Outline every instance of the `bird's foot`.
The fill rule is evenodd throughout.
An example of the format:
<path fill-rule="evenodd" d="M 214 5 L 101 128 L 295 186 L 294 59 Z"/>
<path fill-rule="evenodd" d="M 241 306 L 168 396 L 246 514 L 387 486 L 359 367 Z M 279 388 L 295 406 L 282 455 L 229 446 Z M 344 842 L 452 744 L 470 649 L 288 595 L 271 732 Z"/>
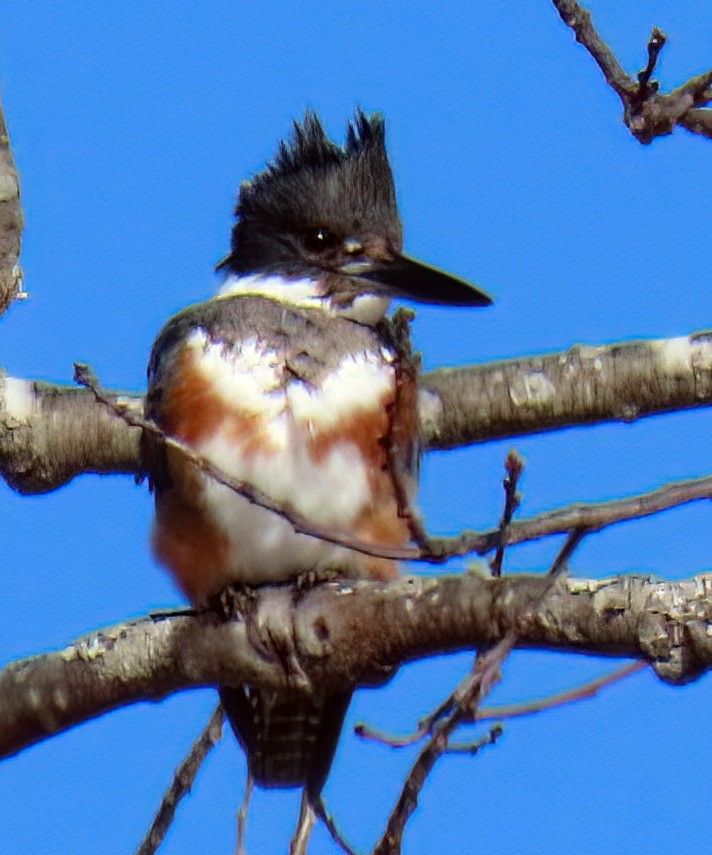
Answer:
<path fill-rule="evenodd" d="M 321 568 L 313 568 L 302 572 L 295 578 L 293 587 L 295 604 L 299 602 L 303 597 L 318 585 L 336 581 L 343 579 L 343 573 L 335 568 L 323 567 Z"/>
<path fill-rule="evenodd" d="M 207 599 L 207 608 L 215 613 L 223 620 L 228 620 L 236 618 L 245 618 L 254 611 L 255 589 L 249 586 L 233 583 Z"/>

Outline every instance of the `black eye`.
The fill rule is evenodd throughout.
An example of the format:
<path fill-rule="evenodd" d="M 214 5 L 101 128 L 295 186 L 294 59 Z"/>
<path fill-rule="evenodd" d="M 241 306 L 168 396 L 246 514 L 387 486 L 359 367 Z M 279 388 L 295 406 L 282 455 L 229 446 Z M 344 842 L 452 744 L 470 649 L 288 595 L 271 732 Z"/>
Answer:
<path fill-rule="evenodd" d="M 304 241 L 305 246 L 310 252 L 319 253 L 336 246 L 339 242 L 339 237 L 324 227 L 318 227 L 311 230 L 305 234 Z"/>

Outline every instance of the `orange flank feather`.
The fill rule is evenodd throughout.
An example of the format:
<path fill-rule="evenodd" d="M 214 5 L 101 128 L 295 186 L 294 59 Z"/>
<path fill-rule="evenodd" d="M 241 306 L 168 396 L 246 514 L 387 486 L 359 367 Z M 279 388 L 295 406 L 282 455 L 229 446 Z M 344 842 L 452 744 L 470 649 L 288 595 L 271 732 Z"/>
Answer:
<path fill-rule="evenodd" d="M 206 379 L 198 364 L 198 356 L 195 351 L 184 349 L 177 358 L 177 370 L 173 381 L 165 394 L 160 413 L 161 426 L 170 435 L 178 438 L 194 447 L 214 436 L 218 430 L 230 438 L 242 454 L 267 453 L 278 450 L 270 439 L 266 424 L 259 413 L 252 413 L 235 405 L 231 407 Z"/>
<path fill-rule="evenodd" d="M 206 508 L 201 505 L 200 498 L 204 488 L 197 470 L 178 453 L 169 450 L 168 454 L 171 476 L 177 489 L 168 490 L 157 504 L 152 540 L 153 550 L 160 563 L 170 569 L 180 587 L 191 602 L 199 602 L 224 587 L 224 568 L 229 560 L 229 539 L 213 522 Z"/>
<path fill-rule="evenodd" d="M 356 538 L 375 544 L 389 546 L 403 546 L 409 541 L 409 530 L 406 519 L 399 515 L 392 475 L 389 469 L 388 452 L 388 439 L 391 429 L 389 413 L 395 396 L 391 392 L 369 409 L 362 409 L 343 419 L 327 431 L 315 432 L 309 446 L 310 454 L 316 463 L 325 458 L 333 447 L 338 443 L 348 442 L 357 447 L 366 465 L 371 493 L 371 500 L 361 511 L 349 532 Z M 361 555 L 359 561 L 360 574 L 366 577 L 386 581 L 398 576 L 398 565 L 396 561 Z"/>

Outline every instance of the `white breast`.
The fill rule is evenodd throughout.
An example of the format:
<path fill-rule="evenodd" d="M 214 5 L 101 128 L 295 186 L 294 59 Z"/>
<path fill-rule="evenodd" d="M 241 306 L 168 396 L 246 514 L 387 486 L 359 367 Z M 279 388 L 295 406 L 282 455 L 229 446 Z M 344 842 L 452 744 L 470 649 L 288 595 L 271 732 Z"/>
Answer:
<path fill-rule="evenodd" d="M 316 389 L 287 371 L 284 356 L 255 338 L 232 344 L 211 341 L 206 332 L 198 328 L 187 342 L 199 373 L 225 403 L 225 417 L 213 434 L 198 445 L 197 450 L 228 474 L 256 486 L 271 497 L 321 525 L 348 531 L 373 499 L 368 467 L 357 441 L 337 439 L 339 423 L 370 411 L 379 414 L 393 397 L 395 385 L 393 355 L 384 349 L 345 356 Z M 277 515 L 253 505 L 221 485 L 206 478 L 203 499 L 209 514 L 228 539 L 232 558 L 225 582 L 255 583 L 284 580 L 306 569 L 343 565 L 348 552 L 296 533 L 288 523 Z M 250 425 L 251 442 L 235 434 L 236 423 Z M 329 443 L 315 452 L 315 438 L 331 436 Z"/>

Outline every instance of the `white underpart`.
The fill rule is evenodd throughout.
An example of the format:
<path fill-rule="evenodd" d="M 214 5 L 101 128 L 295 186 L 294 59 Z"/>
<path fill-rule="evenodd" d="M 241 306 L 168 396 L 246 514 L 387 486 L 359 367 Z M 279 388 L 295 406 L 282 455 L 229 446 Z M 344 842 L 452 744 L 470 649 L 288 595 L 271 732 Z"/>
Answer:
<path fill-rule="evenodd" d="M 358 296 L 347 306 L 335 304 L 328 298 L 324 297 L 320 281 L 312 278 L 287 279 L 279 275 L 269 275 L 253 274 L 242 276 L 229 276 L 216 295 L 216 299 L 241 295 L 258 295 L 276 299 L 281 302 L 300 307 L 319 308 L 366 325 L 375 325 L 384 317 L 390 304 L 389 299 L 373 294 L 363 294 Z"/>
<path fill-rule="evenodd" d="M 264 425 L 274 451 L 242 454 L 229 434 L 219 430 L 196 448 L 229 475 L 256 486 L 282 505 L 290 507 L 316 523 L 339 530 L 349 529 L 370 499 L 367 468 L 358 447 L 350 441 L 337 442 L 318 462 L 310 456 L 309 441 L 313 435 L 332 428 L 340 418 L 383 406 L 383 397 L 395 386 L 393 356 L 388 352 L 369 352 L 346 356 L 317 389 L 286 373 L 282 355 L 253 338 L 232 344 L 211 342 L 204 330 L 196 330 L 188 341 L 189 347 L 197 351 L 199 371 L 226 403 L 258 418 Z M 291 526 L 277 515 L 251 504 L 225 487 L 207 479 L 204 497 L 211 515 L 228 538 L 232 562 L 224 582 L 259 583 L 286 579 L 304 570 L 343 565 L 350 555 L 338 548 L 312 538 L 295 534 Z"/>
<path fill-rule="evenodd" d="M 318 280 L 311 278 L 288 279 L 279 275 L 252 274 L 243 276 L 232 275 L 227 278 L 217 293 L 217 297 L 226 297 L 238 295 L 258 295 L 270 297 L 301 306 L 314 306 L 323 307 L 326 301 L 318 288 Z"/>
<path fill-rule="evenodd" d="M 243 411 L 253 412 L 269 422 L 270 433 L 275 433 L 274 441 L 283 442 L 276 437 L 284 429 L 276 426 L 284 411 L 283 396 L 283 361 L 274 350 L 269 350 L 259 345 L 256 336 L 233 344 L 211 341 L 205 330 L 198 328 L 187 339 L 187 349 L 197 351 L 199 369 L 205 380 L 228 405 Z"/>
<path fill-rule="evenodd" d="M 331 429 L 343 418 L 347 419 L 355 412 L 372 409 L 377 406 L 376 402 L 381 401 L 394 384 L 393 354 L 383 348 L 378 352 L 365 352 L 345 357 L 335 370 L 328 374 L 318 388 L 302 383 L 293 383 L 289 390 L 290 405 L 295 419 L 300 423 L 319 430 Z"/>

